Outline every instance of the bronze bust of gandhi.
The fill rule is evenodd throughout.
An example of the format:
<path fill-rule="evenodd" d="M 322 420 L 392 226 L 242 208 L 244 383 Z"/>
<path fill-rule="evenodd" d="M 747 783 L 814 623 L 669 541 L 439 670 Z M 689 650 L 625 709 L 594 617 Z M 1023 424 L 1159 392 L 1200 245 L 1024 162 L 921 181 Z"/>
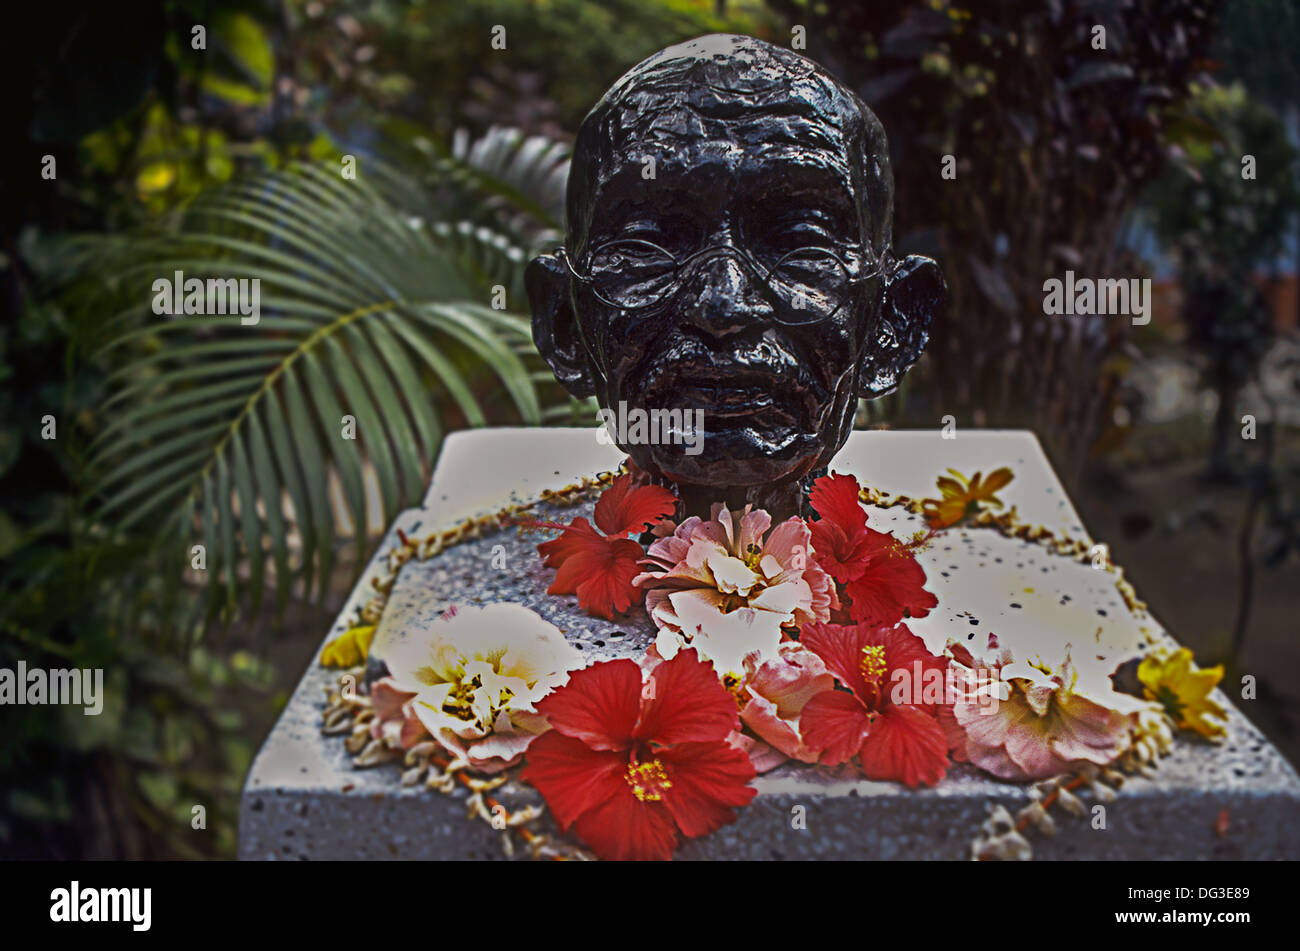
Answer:
<path fill-rule="evenodd" d="M 711 34 L 655 53 L 621 77 L 586 117 L 578 133 L 567 188 L 567 231 L 565 247 L 532 260 L 526 274 L 535 343 L 562 385 L 577 397 L 595 395 L 601 407 L 649 411 L 682 410 L 703 423 L 703 442 L 692 451 L 678 439 L 618 442 L 638 466 L 678 491 L 687 514 L 707 514 L 711 502 L 765 507 L 777 519 L 802 512 L 803 479 L 825 468 L 850 434 L 858 397 L 874 398 L 892 390 L 926 345 L 932 315 L 945 299 L 943 278 L 933 259 L 892 255 L 892 177 L 885 134 L 879 120 L 855 94 L 801 54 L 749 37 Z"/>

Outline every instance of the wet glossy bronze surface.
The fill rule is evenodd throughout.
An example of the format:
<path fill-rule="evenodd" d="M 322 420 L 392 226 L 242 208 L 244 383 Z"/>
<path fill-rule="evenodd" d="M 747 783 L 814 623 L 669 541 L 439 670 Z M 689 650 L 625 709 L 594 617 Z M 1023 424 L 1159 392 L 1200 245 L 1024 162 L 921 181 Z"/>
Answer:
<path fill-rule="evenodd" d="M 884 129 L 867 106 L 814 63 L 790 50 L 748 37 L 713 35 L 668 48 L 637 65 L 615 83 L 585 119 L 578 134 L 567 191 L 566 247 L 531 261 L 527 274 L 535 343 L 561 383 L 576 396 L 592 395 L 622 419 L 676 410 L 685 427 L 702 421 L 702 443 L 675 429 L 644 442 L 631 425 L 616 440 L 640 467 L 678 488 L 689 512 L 706 514 L 710 501 L 755 502 L 779 517 L 800 511 L 800 480 L 824 467 L 848 437 L 858 396 L 872 398 L 890 392 L 925 347 L 932 315 L 944 300 L 944 284 L 936 262 L 915 255 L 899 260 L 892 254 L 892 178 Z"/>

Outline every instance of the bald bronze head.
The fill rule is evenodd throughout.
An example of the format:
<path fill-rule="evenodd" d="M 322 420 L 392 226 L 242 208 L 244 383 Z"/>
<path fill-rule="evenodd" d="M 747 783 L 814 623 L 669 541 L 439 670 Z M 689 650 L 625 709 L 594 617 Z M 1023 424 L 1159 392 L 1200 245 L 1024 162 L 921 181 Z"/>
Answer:
<path fill-rule="evenodd" d="M 561 383 L 576 396 L 596 395 L 601 407 L 703 422 L 703 443 L 695 445 L 660 428 L 657 439 L 619 437 L 619 445 L 643 469 L 675 485 L 692 513 L 715 501 L 764 504 L 779 515 L 796 508 L 800 479 L 826 466 L 850 433 L 857 399 L 888 393 L 925 347 L 932 314 L 943 301 L 944 285 L 936 262 L 915 255 L 899 261 L 892 254 L 892 179 L 885 135 L 878 119 L 857 96 L 798 53 L 748 37 L 714 34 L 665 49 L 629 70 L 602 98 L 580 127 L 568 182 L 566 245 L 531 262 L 527 274 L 535 343 Z"/>

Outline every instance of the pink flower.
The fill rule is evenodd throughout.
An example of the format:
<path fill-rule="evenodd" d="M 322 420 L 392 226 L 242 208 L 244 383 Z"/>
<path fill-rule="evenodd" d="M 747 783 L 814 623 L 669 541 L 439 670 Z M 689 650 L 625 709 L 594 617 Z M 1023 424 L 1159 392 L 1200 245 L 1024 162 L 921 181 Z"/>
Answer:
<path fill-rule="evenodd" d="M 384 739 L 387 745 L 409 749 L 429 736 L 428 732 L 415 714 L 412 703 L 418 692 L 401 690 L 392 677 L 384 677 L 373 684 L 370 689 L 370 697 L 375 716 L 371 723 L 371 735 L 378 739 Z"/>
<path fill-rule="evenodd" d="M 633 581 L 647 590 L 646 609 L 659 628 L 658 651 L 669 659 L 683 646 L 694 646 L 703 658 L 713 661 L 721 674 L 740 675 L 746 655 L 757 650 L 764 659 L 777 657 L 783 626 L 827 620 L 838 604 L 833 581 L 817 564 L 812 554 L 810 530 L 802 520 L 794 516 L 772 529 L 769 513 L 748 507 L 737 515 L 721 504 L 714 505 L 709 521 L 692 516 L 677 527 L 674 533 L 653 543 L 647 553 L 648 570 Z"/>
<path fill-rule="evenodd" d="M 1109 765 L 1129 747 L 1135 714 L 1146 708 L 1142 701 L 1109 689 L 1085 690 L 1078 685 L 1078 673 L 1070 659 L 1068 644 L 1064 659 L 1055 669 L 1037 659 L 1033 663 L 1011 662 L 1007 652 L 983 668 L 1000 671 L 1000 697 L 995 698 L 988 688 L 959 690 L 952 711 L 953 720 L 965 737 L 964 750 L 958 749 L 955 758 L 965 758 L 980 769 L 1006 780 L 1033 780 L 1058 775 L 1080 761 Z M 953 668 L 971 684 L 988 682 L 984 673 L 975 674 L 976 661 L 968 654 L 951 650 Z"/>
<path fill-rule="evenodd" d="M 744 702 L 740 715 L 744 724 L 780 754 L 775 760 L 760 760 L 751 750 L 751 757 L 761 773 L 790 757 L 806 763 L 817 763 L 821 751 L 808 748 L 801 738 L 800 720 L 804 707 L 817 694 L 834 689 L 834 678 L 820 658 L 796 642 L 786 642 L 780 646 L 778 657 L 764 660 L 755 652 L 744 659 L 746 674 L 740 691 Z"/>

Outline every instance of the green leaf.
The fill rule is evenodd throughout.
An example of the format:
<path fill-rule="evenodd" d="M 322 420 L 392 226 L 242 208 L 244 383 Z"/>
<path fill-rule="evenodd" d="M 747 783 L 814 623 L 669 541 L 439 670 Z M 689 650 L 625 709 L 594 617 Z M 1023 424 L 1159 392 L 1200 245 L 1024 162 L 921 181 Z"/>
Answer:
<path fill-rule="evenodd" d="M 259 496 L 254 490 L 252 475 L 244 445 L 243 433 L 236 432 L 231 435 L 232 457 L 232 468 L 239 505 L 240 530 L 244 554 L 247 558 L 252 586 L 250 598 L 252 612 L 256 613 L 260 605 L 263 590 L 262 559 L 262 538 L 261 523 L 257 514 L 255 502 Z M 272 497 L 267 500 L 269 504 L 279 505 L 279 499 Z M 253 418 L 251 413 L 249 419 L 251 428 Z"/>
<path fill-rule="evenodd" d="M 220 186 L 199 195 L 169 228 L 78 243 L 78 293 L 91 297 L 107 285 L 118 289 L 106 299 L 114 334 L 97 353 L 117 364 L 102 404 L 108 411 L 89 453 L 97 511 L 116 530 L 157 525 L 159 553 L 186 566 L 196 531 L 207 549 L 207 616 L 229 620 L 246 599 L 254 609 L 265 594 L 267 565 L 274 565 L 277 610 L 299 579 L 305 596 L 326 594 L 341 531 L 328 487 L 336 477 L 352 528 L 358 565 L 364 564 L 368 516 L 363 461 L 373 466 L 386 520 L 420 497 L 452 412 L 476 426 L 489 423 L 483 396 L 504 392 L 518 417 L 534 425 L 543 421 L 544 366 L 531 349 L 528 317 L 486 307 L 490 282 L 504 284 L 522 305 L 522 270 L 532 238 L 516 224 L 560 208 L 553 187 L 566 162 L 564 147 L 496 132 L 445 165 L 435 193 L 368 157 L 376 184 L 339 178 L 336 165 L 299 165 Z M 152 282 L 180 271 L 187 278 L 260 280 L 261 320 L 244 326 L 237 315 L 157 317 L 148 305 L 125 306 L 129 294 L 153 302 Z M 490 193 L 497 200 L 519 193 L 521 216 L 465 218 Z M 446 200 L 447 221 L 469 221 L 452 240 L 436 236 L 427 213 Z M 360 443 L 343 440 L 339 427 L 344 414 L 356 416 Z M 416 202 L 418 208 L 397 206 L 394 195 Z M 457 183 L 450 167 L 471 172 Z M 530 199 L 520 189 L 543 189 Z M 179 572 L 168 562 L 173 587 Z"/>
<path fill-rule="evenodd" d="M 288 595 L 290 574 L 287 539 L 281 505 L 281 485 L 277 478 L 259 413 L 255 411 L 249 415 L 247 439 L 257 486 L 257 493 L 263 504 L 267 529 L 271 545 L 271 554 L 275 565 L 277 594 L 277 615 L 282 614 Z M 257 543 L 260 547 L 261 538 L 257 538 Z"/>

